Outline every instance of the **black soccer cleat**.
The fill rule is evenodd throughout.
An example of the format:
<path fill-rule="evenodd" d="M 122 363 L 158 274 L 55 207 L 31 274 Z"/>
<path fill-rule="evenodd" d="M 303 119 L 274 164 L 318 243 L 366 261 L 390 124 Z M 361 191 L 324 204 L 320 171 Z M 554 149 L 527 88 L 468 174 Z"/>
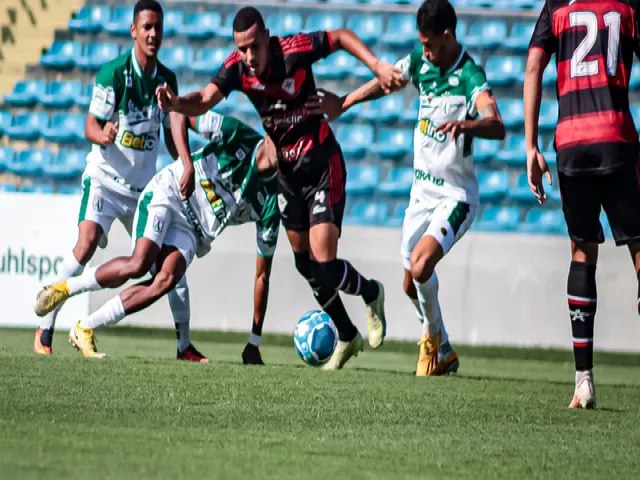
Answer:
<path fill-rule="evenodd" d="M 244 349 L 242 353 L 242 359 L 244 365 L 264 365 L 259 348 L 259 347 L 255 346 L 251 344 L 247 344 Z"/>
<path fill-rule="evenodd" d="M 182 352 L 178 350 L 176 357 L 179 360 L 187 361 L 197 363 L 208 363 L 208 359 L 195 348 L 193 344 L 189 344 L 189 346 Z"/>

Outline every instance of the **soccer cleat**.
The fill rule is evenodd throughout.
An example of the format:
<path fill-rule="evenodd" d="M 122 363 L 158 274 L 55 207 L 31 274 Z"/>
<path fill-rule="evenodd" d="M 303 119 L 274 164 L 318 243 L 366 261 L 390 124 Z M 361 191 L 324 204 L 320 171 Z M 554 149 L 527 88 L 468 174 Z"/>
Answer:
<path fill-rule="evenodd" d="M 335 350 L 328 362 L 322 366 L 322 370 L 329 371 L 341 369 L 352 356 L 358 356 L 359 352 L 364 351 L 364 342 L 362 337 L 358 331 L 354 339 L 348 342 L 338 340 Z"/>
<path fill-rule="evenodd" d="M 420 347 L 419 356 L 416 369 L 416 376 L 431 376 L 435 374 L 438 363 L 438 352 L 440 347 L 441 335 L 439 332 L 430 336 L 424 335 L 418 343 Z"/>
<path fill-rule="evenodd" d="M 459 362 L 458 357 L 456 352 L 452 350 L 445 356 L 438 354 L 439 358 L 435 370 L 431 375 L 436 376 L 446 375 L 457 372 L 459 367 Z"/>
<path fill-rule="evenodd" d="M 38 328 L 35 333 L 33 348 L 35 353 L 40 355 L 47 356 L 52 355 L 52 343 L 53 331 L 50 329 L 46 329 Z"/>
<path fill-rule="evenodd" d="M 96 341 L 93 329 L 85 328 L 80 327 L 80 322 L 77 322 L 70 330 L 68 338 L 71 345 L 82 353 L 85 358 L 96 358 L 100 359 L 105 357 L 105 354 L 97 351 Z"/>
<path fill-rule="evenodd" d="M 182 352 L 178 350 L 176 356 L 177 360 L 181 360 L 186 361 L 197 363 L 208 363 L 208 358 L 202 354 L 195 348 L 193 344 L 190 343 L 188 347 Z"/>
<path fill-rule="evenodd" d="M 38 293 L 34 310 L 37 315 L 41 317 L 49 313 L 64 303 L 69 297 L 69 290 L 66 281 L 62 281 L 45 287 Z"/>
<path fill-rule="evenodd" d="M 242 360 L 244 365 L 264 365 L 259 348 L 259 347 L 248 343 L 245 347 L 242 353 Z"/>
<path fill-rule="evenodd" d="M 596 407 L 596 400 L 595 383 L 594 383 L 592 370 L 586 371 L 576 371 L 576 376 L 575 378 L 576 386 L 573 398 L 568 408 L 575 409 L 581 408 L 586 409 L 592 409 Z"/>
<path fill-rule="evenodd" d="M 376 349 L 382 345 L 386 334 L 386 319 L 384 309 L 384 287 L 379 281 L 375 280 L 379 288 L 379 293 L 377 298 L 372 302 L 366 305 L 368 321 L 368 341 L 371 348 Z"/>

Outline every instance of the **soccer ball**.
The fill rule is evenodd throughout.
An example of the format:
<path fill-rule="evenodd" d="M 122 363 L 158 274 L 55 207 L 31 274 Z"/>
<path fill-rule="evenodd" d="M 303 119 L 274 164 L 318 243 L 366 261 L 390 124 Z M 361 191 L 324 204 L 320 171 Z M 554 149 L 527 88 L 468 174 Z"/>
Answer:
<path fill-rule="evenodd" d="M 306 363 L 313 366 L 320 366 L 328 361 L 334 351 L 337 344 L 338 336 L 334 323 L 328 314 L 319 310 L 310 310 L 303 315 L 298 322 L 294 334 L 294 343 L 296 351 L 299 357 Z"/>

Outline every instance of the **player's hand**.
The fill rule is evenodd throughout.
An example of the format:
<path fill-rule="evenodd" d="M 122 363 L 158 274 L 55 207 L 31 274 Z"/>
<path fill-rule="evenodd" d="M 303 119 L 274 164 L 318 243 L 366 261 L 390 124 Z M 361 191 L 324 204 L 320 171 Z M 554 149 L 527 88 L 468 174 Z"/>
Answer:
<path fill-rule="evenodd" d="M 103 136 L 101 144 L 104 146 L 114 143 L 117 136 L 119 125 L 118 121 L 114 123 L 110 122 L 106 122 L 102 129 Z"/>
<path fill-rule="evenodd" d="M 183 201 L 189 199 L 193 193 L 195 189 L 195 173 L 193 165 L 189 162 L 185 167 L 179 183 L 181 198 Z"/>
<path fill-rule="evenodd" d="M 178 102 L 178 97 L 173 91 L 171 87 L 165 82 L 165 84 L 156 88 L 156 95 L 157 101 L 159 106 L 162 110 L 167 112 L 174 111 L 177 106 Z"/>
<path fill-rule="evenodd" d="M 313 115 L 325 115 L 329 121 L 333 121 L 340 117 L 343 112 L 343 106 L 344 98 L 323 89 L 317 89 L 316 95 L 310 96 L 305 104 L 305 108 L 308 114 Z"/>
<path fill-rule="evenodd" d="M 537 147 L 527 151 L 527 176 L 530 189 L 536 198 L 539 204 L 542 205 L 547 200 L 547 196 L 545 192 L 542 179 L 543 175 L 545 176 L 549 185 L 552 185 L 552 177 L 547 163 L 544 157 Z"/>
<path fill-rule="evenodd" d="M 468 123 L 465 121 L 450 121 L 452 122 L 447 122 L 437 127 L 435 131 L 439 133 L 443 133 L 445 134 L 452 133 L 452 140 L 457 140 L 459 135 L 468 131 Z"/>
<path fill-rule="evenodd" d="M 389 63 L 378 60 L 374 66 L 373 71 L 374 75 L 376 76 L 381 87 L 386 94 L 387 94 L 404 87 L 408 82 L 408 80 L 404 78 L 402 70 Z"/>

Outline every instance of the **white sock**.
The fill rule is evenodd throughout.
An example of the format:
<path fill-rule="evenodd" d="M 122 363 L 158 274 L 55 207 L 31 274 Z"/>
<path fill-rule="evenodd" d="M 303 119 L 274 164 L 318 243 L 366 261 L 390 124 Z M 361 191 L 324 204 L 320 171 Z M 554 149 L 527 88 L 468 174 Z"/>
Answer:
<path fill-rule="evenodd" d="M 261 343 L 261 336 L 253 333 L 250 333 L 248 343 L 256 347 L 259 347 Z"/>
<path fill-rule="evenodd" d="M 80 264 L 75 257 L 72 252 L 65 257 L 57 273 L 52 282 L 52 283 L 56 283 L 74 276 L 81 274 L 84 268 L 84 265 Z M 57 308 L 42 318 L 40 324 L 40 328 L 45 329 L 55 329 L 55 322 L 60 308 Z"/>
<path fill-rule="evenodd" d="M 189 291 L 185 276 L 177 283 L 176 287 L 167 294 L 168 299 L 174 322 L 176 331 L 177 343 L 177 347 L 180 352 L 184 352 L 191 343 L 190 336 L 190 306 Z"/>
<path fill-rule="evenodd" d="M 102 287 L 98 283 L 96 279 L 96 272 L 99 267 L 92 267 L 86 269 L 82 274 L 76 277 L 69 278 L 67 281 L 67 287 L 68 287 L 70 296 L 76 295 L 84 292 L 100 290 Z"/>
<path fill-rule="evenodd" d="M 418 293 L 418 301 L 425 320 L 423 323 L 423 333 L 431 335 L 441 332 L 441 344 L 448 342 L 448 335 L 444 326 L 441 310 L 438 299 L 439 284 L 437 275 L 434 271 L 428 281 L 424 283 L 420 283 L 414 280 L 415 285 Z"/>
<path fill-rule="evenodd" d="M 80 322 L 80 326 L 83 328 L 89 328 L 94 329 L 100 327 L 105 327 L 109 325 L 115 324 L 122 320 L 126 315 L 122 301 L 119 295 L 109 300 L 101 307 L 85 319 Z"/>

